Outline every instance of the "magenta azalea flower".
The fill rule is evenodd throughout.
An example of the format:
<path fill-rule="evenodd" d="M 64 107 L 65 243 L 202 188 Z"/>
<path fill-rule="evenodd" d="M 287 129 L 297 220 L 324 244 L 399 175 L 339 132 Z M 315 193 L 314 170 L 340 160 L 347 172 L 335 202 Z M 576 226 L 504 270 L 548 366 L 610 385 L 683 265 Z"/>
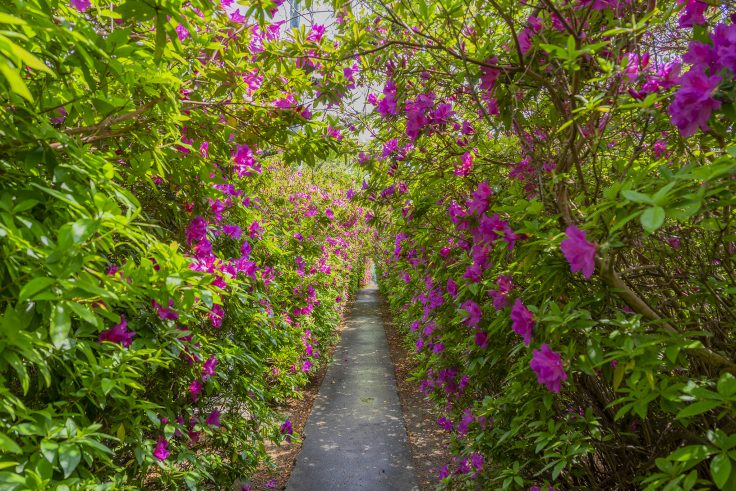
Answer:
<path fill-rule="evenodd" d="M 692 69 L 680 78 L 681 87 L 676 93 L 673 101 L 668 110 L 672 122 L 679 130 L 683 137 L 689 137 L 696 133 L 699 128 L 706 132 L 709 128 L 708 124 L 712 111 L 721 108 L 721 102 L 713 98 L 713 94 L 717 89 L 722 79 L 717 75 L 708 76 L 700 70 Z"/>
<path fill-rule="evenodd" d="M 539 384 L 544 384 L 549 391 L 557 393 L 561 390 L 561 382 L 567 379 L 567 375 L 564 370 L 560 354 L 554 351 L 546 343 L 541 345 L 540 350 L 533 350 L 533 357 L 529 365 L 537 375 Z"/>
<path fill-rule="evenodd" d="M 469 152 L 465 152 L 461 157 L 459 166 L 456 166 L 453 172 L 456 176 L 462 177 L 466 177 L 470 172 L 473 166 L 473 154 Z"/>
<path fill-rule="evenodd" d="M 187 229 L 186 233 L 188 244 L 191 245 L 195 241 L 200 241 L 206 238 L 207 230 L 207 223 L 205 219 L 201 216 L 196 216 L 192 221 Z"/>
<path fill-rule="evenodd" d="M 215 355 L 211 355 L 204 363 L 202 369 L 201 376 L 203 381 L 206 381 L 210 377 L 215 375 L 215 370 L 218 362 L 217 361 Z"/>
<path fill-rule="evenodd" d="M 291 441 L 291 436 L 293 433 L 293 429 L 291 421 L 287 418 L 281 426 L 280 428 L 280 432 L 282 435 L 286 435 L 286 441 L 289 442 Z"/>
<path fill-rule="evenodd" d="M 398 138 L 394 138 L 389 140 L 384 144 L 382 154 L 383 158 L 388 156 L 397 150 L 398 144 Z"/>
<path fill-rule="evenodd" d="M 227 224 L 222 227 L 222 232 L 226 235 L 234 239 L 239 239 L 242 235 L 242 229 L 236 225 Z"/>
<path fill-rule="evenodd" d="M 713 47 L 712 51 L 718 66 L 727 68 L 736 75 L 736 24 L 717 24 L 710 36 L 713 43 Z"/>
<path fill-rule="evenodd" d="M 199 397 L 199 395 L 202 391 L 203 387 L 203 383 L 198 380 L 193 380 L 189 387 L 189 392 L 192 397 L 193 401 L 197 401 Z"/>
<path fill-rule="evenodd" d="M 468 212 L 477 214 L 479 216 L 487 211 L 489 204 L 489 199 L 493 192 L 487 181 L 484 181 L 478 184 L 476 191 L 474 191 L 472 199 L 468 201 Z"/>
<path fill-rule="evenodd" d="M 109 329 L 103 331 L 99 334 L 98 341 L 101 342 L 105 341 L 122 344 L 123 347 L 128 347 L 132 344 L 132 340 L 136 333 L 132 331 L 127 331 L 127 321 L 123 315 L 121 315 L 121 321 Z"/>
<path fill-rule="evenodd" d="M 220 304 L 214 304 L 211 311 L 208 315 L 213 326 L 218 328 L 221 327 L 224 315 L 224 310 Z"/>
<path fill-rule="evenodd" d="M 525 345 L 528 346 L 530 342 L 535 323 L 533 315 L 526 307 L 518 297 L 513 306 L 511 311 L 512 327 L 513 331 L 522 337 Z"/>
<path fill-rule="evenodd" d="M 482 331 L 477 331 L 475 334 L 475 344 L 480 347 L 484 349 L 488 347 L 488 335 L 486 332 Z"/>
<path fill-rule="evenodd" d="M 323 25 L 316 24 L 312 26 L 312 27 L 310 32 L 307 37 L 307 41 L 320 42 L 324 34 L 325 30 L 325 26 Z"/>
<path fill-rule="evenodd" d="M 463 322 L 470 327 L 477 326 L 481 319 L 482 313 L 480 306 L 475 302 L 471 300 L 468 300 L 462 304 L 461 308 L 466 311 L 467 315 Z"/>
<path fill-rule="evenodd" d="M 170 454 L 168 450 L 168 443 L 162 435 L 158 440 L 153 452 L 153 456 L 157 458 L 159 461 L 163 461 L 167 459 Z"/>
<path fill-rule="evenodd" d="M 220 418 L 220 412 L 217 410 L 213 410 L 208 416 L 206 420 L 206 424 L 211 426 L 220 427 L 221 425 L 219 418 Z"/>
<path fill-rule="evenodd" d="M 90 6 L 90 1 L 88 0 L 70 0 L 70 2 L 71 6 L 80 12 L 83 12 L 87 10 Z"/>
<path fill-rule="evenodd" d="M 586 232 L 582 231 L 575 225 L 569 225 L 566 230 L 566 239 L 562 241 L 560 247 L 571 268 L 571 272 L 582 272 L 584 277 L 588 280 L 592 275 L 595 268 L 595 252 L 596 248 L 595 244 L 586 239 Z"/>
<path fill-rule="evenodd" d="M 700 0 L 678 0 L 678 4 L 685 4 L 679 19 L 679 27 L 691 27 L 704 24 L 706 20 L 704 13 L 708 6 L 708 4 Z"/>
<path fill-rule="evenodd" d="M 251 225 L 249 228 L 249 236 L 251 239 L 256 238 L 256 237 L 261 238 L 265 228 L 261 226 L 257 220 L 255 220 Z"/>
<path fill-rule="evenodd" d="M 453 297 L 457 296 L 458 290 L 457 285 L 455 281 L 451 278 L 450 277 L 447 281 L 447 292 Z"/>

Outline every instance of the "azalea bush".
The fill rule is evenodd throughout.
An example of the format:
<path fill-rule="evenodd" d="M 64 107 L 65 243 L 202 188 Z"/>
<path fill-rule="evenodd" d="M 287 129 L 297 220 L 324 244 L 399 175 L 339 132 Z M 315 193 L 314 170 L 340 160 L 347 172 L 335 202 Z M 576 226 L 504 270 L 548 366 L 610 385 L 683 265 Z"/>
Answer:
<path fill-rule="evenodd" d="M 281 42 L 280 23 L 270 22 L 278 5 L 270 3 L 255 9 L 201 1 L 186 2 L 18 0 L 0 5 L 0 135 L 0 284 L 0 489 L 150 489 L 247 487 L 249 475 L 266 459 L 264 442 L 291 440 L 293 429 L 277 410 L 286 398 L 296 397 L 322 359 L 349 298 L 362 281 L 369 228 L 363 208 L 353 199 L 354 175 L 337 156 L 343 135 L 319 109 L 350 84 L 347 79 L 323 87 L 318 72 L 299 69 L 297 59 L 282 67 L 280 43 L 318 46 L 323 28 L 295 30 Z"/>
<path fill-rule="evenodd" d="M 367 2 L 369 14 L 359 18 L 364 38 L 344 43 L 343 50 L 365 61 L 360 81 L 367 92 L 367 109 L 352 120 L 371 133 L 357 160 L 369 176 L 364 194 L 372 205 L 382 242 L 378 250 L 381 285 L 421 364 L 416 374 L 422 390 L 446 412 L 437 423 L 451 434 L 454 459 L 438 471 L 440 487 L 495 489 L 736 489 L 736 380 L 734 294 L 736 159 L 734 97 L 736 21 L 731 3 L 681 2 L 556 1 L 524 2 L 459 0 L 446 2 Z"/>

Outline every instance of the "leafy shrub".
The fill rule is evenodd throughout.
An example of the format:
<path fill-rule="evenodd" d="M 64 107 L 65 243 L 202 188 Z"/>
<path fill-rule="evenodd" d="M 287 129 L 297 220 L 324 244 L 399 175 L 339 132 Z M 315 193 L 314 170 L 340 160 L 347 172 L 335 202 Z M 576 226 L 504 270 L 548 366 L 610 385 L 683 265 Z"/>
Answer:
<path fill-rule="evenodd" d="M 208 2 L 102 2 L 33 0 L 7 3 L 0 7 L 0 85 L 4 110 L 0 112 L 0 230 L 2 305 L 0 328 L 0 487 L 4 489 L 105 489 L 227 486 L 246 478 L 265 457 L 264 440 L 281 440 L 291 433 L 275 409 L 285 398 L 297 396 L 328 342 L 348 298 L 362 278 L 366 225 L 362 209 L 346 197 L 353 178 L 342 166 L 298 168 L 304 154 L 310 164 L 332 157 L 340 140 L 327 135 L 327 123 L 310 117 L 305 107 L 280 104 L 279 100 L 314 96 L 313 76 L 301 71 L 284 81 L 276 59 L 265 47 L 278 42 L 266 24 L 246 27 L 236 10 L 229 14 Z"/>
<path fill-rule="evenodd" d="M 375 3 L 374 15 L 365 19 L 366 39 L 355 51 L 363 51 L 372 70 L 364 72 L 373 109 L 365 123 L 376 136 L 358 160 L 371 175 L 368 189 L 381 236 L 381 284 L 419 357 L 421 388 L 447 412 L 437 423 L 452 432 L 455 460 L 439 471 L 442 486 L 511 489 L 552 486 L 558 489 L 736 489 L 734 291 L 736 147 L 733 140 L 734 18 L 725 3 L 717 9 L 703 2 L 465 2 Z"/>

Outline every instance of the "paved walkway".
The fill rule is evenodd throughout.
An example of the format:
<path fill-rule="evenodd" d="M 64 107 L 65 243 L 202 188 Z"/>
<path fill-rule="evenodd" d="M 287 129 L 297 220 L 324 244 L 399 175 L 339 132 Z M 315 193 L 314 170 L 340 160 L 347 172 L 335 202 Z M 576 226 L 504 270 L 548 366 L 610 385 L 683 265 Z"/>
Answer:
<path fill-rule="evenodd" d="M 304 430 L 305 440 L 287 487 L 287 491 L 331 491 L 335 490 L 410 491 L 417 489 L 392 366 L 379 308 L 377 291 L 374 285 L 360 291 L 347 319 L 346 327 L 334 354 L 334 361 L 329 367 Z"/>

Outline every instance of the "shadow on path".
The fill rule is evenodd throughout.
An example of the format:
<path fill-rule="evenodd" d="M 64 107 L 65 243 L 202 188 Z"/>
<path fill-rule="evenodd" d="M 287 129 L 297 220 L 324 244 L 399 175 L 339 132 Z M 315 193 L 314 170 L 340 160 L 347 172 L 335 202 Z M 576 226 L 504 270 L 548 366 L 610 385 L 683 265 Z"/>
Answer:
<path fill-rule="evenodd" d="M 286 488 L 289 491 L 330 491 L 334 490 L 409 491 L 418 489 L 415 478 L 392 366 L 379 308 L 377 289 L 372 285 L 361 290 L 348 316 L 345 329 L 335 352 L 304 430 L 304 443 Z"/>

